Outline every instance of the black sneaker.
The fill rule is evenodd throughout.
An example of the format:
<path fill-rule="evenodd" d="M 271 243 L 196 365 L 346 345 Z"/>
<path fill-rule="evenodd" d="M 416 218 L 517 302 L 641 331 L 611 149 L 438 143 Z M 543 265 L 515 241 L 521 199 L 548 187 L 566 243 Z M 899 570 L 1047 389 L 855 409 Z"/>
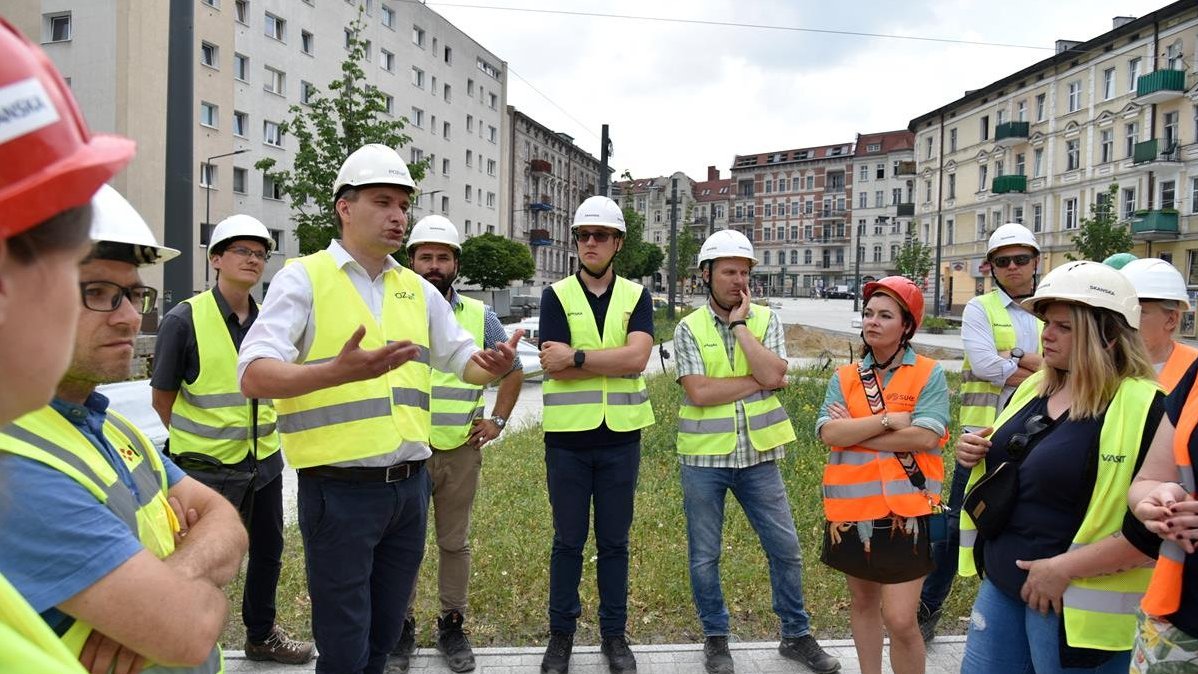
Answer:
<path fill-rule="evenodd" d="M 818 674 L 831 674 L 840 670 L 840 664 L 838 660 L 823 650 L 814 637 L 809 634 L 801 637 L 786 637 L 781 640 L 778 649 L 782 656 L 802 663 Z"/>
<path fill-rule="evenodd" d="M 446 657 L 449 668 L 457 673 L 473 671 L 475 667 L 475 659 L 469 642 L 462 628 L 464 619 L 462 614 L 455 610 L 437 619 L 438 633 L 437 649 Z"/>
<path fill-rule="evenodd" d="M 601 651 L 607 660 L 610 671 L 614 674 L 623 674 L 637 671 L 636 660 L 629 646 L 627 638 L 623 635 L 603 636 L 601 644 Z"/>
<path fill-rule="evenodd" d="M 734 663 L 729 651 L 727 636 L 707 636 L 704 645 L 705 669 L 710 674 L 734 674 Z"/>
<path fill-rule="evenodd" d="M 408 671 L 411 657 L 415 649 L 415 617 L 409 617 L 404 620 L 401 635 L 396 645 L 391 651 L 388 666 L 397 668 L 400 673 Z"/>
<path fill-rule="evenodd" d="M 552 632 L 541 665 L 541 674 L 567 674 L 569 662 L 572 651 L 574 635 L 560 632 Z"/>
<path fill-rule="evenodd" d="M 936 635 L 935 631 L 943 609 L 938 609 L 934 611 L 930 611 L 921 602 L 918 612 L 918 623 L 921 635 L 925 643 L 929 643 L 934 639 Z"/>

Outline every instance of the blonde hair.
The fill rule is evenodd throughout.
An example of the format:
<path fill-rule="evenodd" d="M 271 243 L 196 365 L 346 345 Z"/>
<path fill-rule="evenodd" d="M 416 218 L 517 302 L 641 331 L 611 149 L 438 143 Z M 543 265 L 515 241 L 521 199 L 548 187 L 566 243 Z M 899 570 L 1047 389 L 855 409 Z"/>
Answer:
<path fill-rule="evenodd" d="M 1139 332 L 1130 328 L 1123 318 L 1110 311 L 1067 302 L 1070 311 L 1072 326 L 1072 348 L 1069 356 L 1068 371 L 1064 371 L 1045 365 L 1046 375 L 1039 386 L 1038 395 L 1048 396 L 1068 386 L 1073 396 L 1069 412 L 1070 417 L 1075 420 L 1096 417 L 1104 412 L 1125 379 L 1140 378 L 1155 380 L 1156 375 Z"/>

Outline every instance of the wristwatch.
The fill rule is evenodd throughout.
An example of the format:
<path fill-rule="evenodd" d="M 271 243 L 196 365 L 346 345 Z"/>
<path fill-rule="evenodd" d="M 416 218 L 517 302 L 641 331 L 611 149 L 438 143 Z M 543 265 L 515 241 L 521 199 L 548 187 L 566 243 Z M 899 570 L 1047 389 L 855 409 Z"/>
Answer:
<path fill-rule="evenodd" d="M 1018 347 L 1016 347 L 1010 350 L 1011 357 L 1015 358 L 1018 362 L 1025 354 L 1025 351 Z"/>
<path fill-rule="evenodd" d="M 575 368 L 581 368 L 585 362 L 586 354 L 583 350 L 576 350 L 574 353 L 573 363 Z"/>
<path fill-rule="evenodd" d="M 491 421 L 496 424 L 496 425 L 501 431 L 505 428 L 507 420 L 503 417 L 498 415 L 494 415 L 496 416 L 491 417 Z"/>

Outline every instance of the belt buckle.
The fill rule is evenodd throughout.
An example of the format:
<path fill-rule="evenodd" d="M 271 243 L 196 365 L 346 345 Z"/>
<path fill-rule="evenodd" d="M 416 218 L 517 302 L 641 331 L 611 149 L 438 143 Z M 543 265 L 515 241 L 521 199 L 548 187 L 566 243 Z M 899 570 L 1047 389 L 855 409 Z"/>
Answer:
<path fill-rule="evenodd" d="M 390 483 L 405 480 L 411 476 L 411 465 L 406 463 L 389 466 L 386 470 L 385 482 Z"/>

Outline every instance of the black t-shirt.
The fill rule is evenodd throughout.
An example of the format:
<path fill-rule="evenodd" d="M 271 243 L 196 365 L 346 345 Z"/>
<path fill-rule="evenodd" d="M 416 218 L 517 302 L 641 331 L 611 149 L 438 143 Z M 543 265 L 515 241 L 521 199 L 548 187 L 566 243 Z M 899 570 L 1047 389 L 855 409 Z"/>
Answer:
<path fill-rule="evenodd" d="M 1198 555 L 1185 555 L 1180 610 L 1166 618 L 1175 626 L 1191 636 L 1198 636 Z M 1166 400 L 1166 410 L 1171 422 L 1176 426 L 1180 420 L 1182 409 L 1198 377 L 1198 361 L 1187 370 L 1187 372 Z M 1198 432 L 1189 437 L 1188 444 L 1191 466 L 1198 466 Z"/>
<path fill-rule="evenodd" d="M 1082 522 L 1096 482 L 1099 456 L 1099 439 L 1105 414 L 1097 418 L 1073 420 L 1065 413 L 1055 420 L 1049 428 L 1033 437 L 1028 452 L 1019 466 L 1019 495 L 1009 521 L 997 539 L 985 541 L 982 547 L 985 574 L 998 588 L 1017 599 L 1028 574 L 1016 566 L 1015 561 L 1043 559 L 1067 552 Z M 1029 402 L 991 436 L 993 444 L 987 458 L 987 466 L 993 466 L 1010 458 L 1006 448 L 1013 435 L 1026 432 L 1026 422 L 1034 415 L 1047 415 L 1047 397 L 1038 397 Z M 1136 470 L 1141 465 L 1164 410 L 1164 395 L 1158 393 L 1151 404 L 1136 462 Z M 1123 533 L 1139 550 L 1152 543 L 1153 536 L 1133 517 L 1125 517 Z"/>
<path fill-rule="evenodd" d="M 621 432 L 611 430 L 604 420 L 596 429 L 573 432 L 545 432 L 545 442 L 547 446 L 568 449 L 587 449 L 599 446 L 609 446 L 637 442 L 640 438 L 640 430 Z M 550 341 L 571 344 L 571 335 L 564 309 L 555 291 L 548 285 L 543 291 L 540 308 L 539 338 L 541 343 Z M 652 338 L 654 334 L 652 303 L 648 290 L 644 289 L 629 320 L 627 332 L 645 332 Z M 603 294 L 597 296 L 588 291 L 583 283 L 583 288 L 601 339 L 615 281 L 615 275 Z M 582 281 L 580 272 L 575 275 Z"/>

